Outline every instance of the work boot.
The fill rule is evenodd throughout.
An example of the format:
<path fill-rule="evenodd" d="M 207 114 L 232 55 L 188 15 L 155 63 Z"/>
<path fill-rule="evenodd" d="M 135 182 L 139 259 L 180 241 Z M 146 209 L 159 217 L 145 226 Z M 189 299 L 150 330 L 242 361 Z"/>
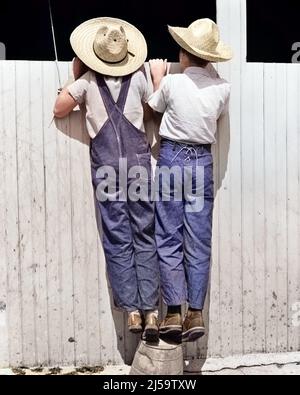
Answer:
<path fill-rule="evenodd" d="M 182 328 L 182 318 L 181 314 L 177 313 L 173 314 L 168 313 L 165 319 L 161 322 L 160 327 L 160 331 L 161 337 L 165 340 L 171 340 L 177 342 L 181 342 Z"/>
<path fill-rule="evenodd" d="M 205 333 L 205 329 L 203 317 L 202 315 L 202 311 L 198 310 L 199 311 L 194 311 L 188 310 L 183 325 L 182 341 L 185 342 L 194 342 L 201 338 Z"/>
<path fill-rule="evenodd" d="M 149 343 L 158 343 L 159 341 L 159 334 L 158 317 L 158 313 L 153 312 L 149 312 L 145 314 L 145 329 L 143 335 L 143 340 L 144 340 Z"/>
<path fill-rule="evenodd" d="M 139 311 L 135 311 L 128 314 L 128 328 L 131 333 L 137 334 L 142 332 L 143 329 L 142 322 L 143 324 L 141 315 Z"/>

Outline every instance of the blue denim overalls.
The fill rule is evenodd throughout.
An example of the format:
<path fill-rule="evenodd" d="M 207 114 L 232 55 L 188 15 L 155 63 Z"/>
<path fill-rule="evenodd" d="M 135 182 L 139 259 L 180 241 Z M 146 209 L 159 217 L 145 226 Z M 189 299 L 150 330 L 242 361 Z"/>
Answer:
<path fill-rule="evenodd" d="M 174 178 L 170 184 L 171 199 L 163 201 L 164 182 L 160 176 L 159 189 L 159 200 L 156 204 L 156 240 L 160 266 L 162 295 L 165 303 L 169 306 L 181 305 L 188 302 L 190 307 L 196 309 L 203 309 L 208 287 L 211 256 L 212 222 L 214 202 L 213 159 L 210 145 L 191 145 L 178 143 L 170 140 L 162 139 L 158 167 L 168 169 L 177 168 L 181 170 L 181 178 L 175 183 Z M 190 192 L 197 197 L 196 201 L 202 202 L 192 210 L 193 206 L 192 201 L 187 198 Z M 174 199 L 175 190 L 180 190 L 179 186 L 183 186 L 181 199 Z M 197 169 L 202 169 L 198 187 L 196 181 Z M 190 176 L 185 172 L 185 168 L 191 168 Z M 191 191 L 185 190 L 190 183 Z"/>
<path fill-rule="evenodd" d="M 154 231 L 154 204 L 149 198 L 144 201 L 133 201 L 128 197 L 125 201 L 97 201 L 97 208 L 101 213 L 103 232 L 103 242 L 108 274 L 116 306 L 128 312 L 138 310 L 149 311 L 157 308 L 159 296 L 159 271 Z M 118 161 L 125 158 L 127 162 L 127 169 L 137 166 L 143 166 L 147 171 L 147 183 L 151 186 L 151 151 L 145 133 L 137 129 L 124 115 L 124 110 L 131 82 L 132 75 L 123 78 L 121 90 L 117 103 L 113 98 L 103 76 L 97 73 L 97 81 L 100 93 L 107 111 L 108 119 L 96 137 L 91 143 L 91 160 L 93 184 L 96 191 L 103 178 L 99 178 L 99 170 L 105 166 L 113 168 L 118 178 L 121 172 Z M 132 182 L 128 177 L 123 175 L 122 185 L 125 177 L 125 189 L 130 187 Z M 119 196 L 121 185 L 117 183 L 115 196 Z"/>

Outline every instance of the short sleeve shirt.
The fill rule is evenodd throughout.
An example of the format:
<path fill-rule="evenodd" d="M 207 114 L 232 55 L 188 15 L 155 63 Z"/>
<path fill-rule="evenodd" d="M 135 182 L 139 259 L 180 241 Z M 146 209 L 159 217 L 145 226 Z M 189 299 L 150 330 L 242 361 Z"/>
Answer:
<path fill-rule="evenodd" d="M 228 110 L 230 91 L 230 84 L 225 80 L 220 78 L 211 64 L 207 68 L 195 67 L 191 67 L 185 70 L 184 74 L 175 74 L 164 77 L 158 90 L 150 98 L 148 102 L 151 108 L 160 113 L 164 113 L 160 129 L 160 135 L 165 138 L 184 143 L 205 144 L 215 144 L 216 140 L 217 122 L 221 115 L 225 114 Z"/>
<path fill-rule="evenodd" d="M 107 120 L 108 116 L 97 84 L 96 74 L 92 71 L 89 71 L 71 85 L 66 88 L 70 94 L 78 104 L 85 104 L 87 112 L 86 117 L 87 129 L 89 134 L 92 139 L 96 137 Z M 145 131 L 144 124 L 144 117 L 143 102 L 147 102 L 151 93 L 146 77 L 142 70 L 133 74 L 124 111 L 125 117 L 137 128 L 142 131 Z M 112 95 L 113 99 L 117 102 L 121 90 L 122 78 L 105 77 L 106 82 Z"/>

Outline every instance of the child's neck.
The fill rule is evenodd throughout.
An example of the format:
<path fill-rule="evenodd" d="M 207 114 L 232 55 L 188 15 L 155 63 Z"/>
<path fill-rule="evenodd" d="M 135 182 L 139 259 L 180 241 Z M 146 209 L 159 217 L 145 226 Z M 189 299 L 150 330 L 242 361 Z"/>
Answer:
<path fill-rule="evenodd" d="M 203 65 L 204 66 L 202 66 L 198 64 L 190 63 L 190 64 L 184 67 L 183 70 L 184 71 L 189 68 L 191 67 L 195 67 L 199 68 L 204 69 L 207 67 Z"/>

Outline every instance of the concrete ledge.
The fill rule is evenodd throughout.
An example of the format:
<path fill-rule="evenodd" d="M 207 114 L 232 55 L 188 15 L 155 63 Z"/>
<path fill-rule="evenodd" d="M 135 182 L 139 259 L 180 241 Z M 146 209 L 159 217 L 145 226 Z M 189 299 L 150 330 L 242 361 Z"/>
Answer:
<path fill-rule="evenodd" d="M 292 353 L 280 353 L 262 354 L 240 355 L 230 357 L 222 358 L 209 358 L 206 360 L 192 360 L 186 361 L 186 365 L 184 371 L 187 373 L 216 372 L 225 369 L 237 369 L 243 367 L 249 367 L 274 365 L 284 365 L 296 363 L 300 363 L 300 352 L 294 352 Z"/>
<path fill-rule="evenodd" d="M 296 352 L 294 353 L 255 354 L 243 356 L 235 356 L 223 358 L 210 358 L 206 360 L 193 360 L 185 361 L 185 374 L 192 374 L 221 373 L 233 375 L 240 374 L 249 374 L 259 372 L 265 372 L 264 367 L 270 367 L 270 374 L 281 374 L 285 373 L 292 374 L 300 374 L 300 352 Z M 127 365 L 122 365 L 120 366 L 106 366 L 103 371 L 96 374 L 100 375 L 129 375 L 130 369 L 131 367 Z M 23 372 L 27 375 L 44 375 L 50 372 L 48 368 L 44 368 L 40 373 L 37 373 L 32 370 L 26 370 Z M 61 374 L 71 374 L 76 372 L 76 368 L 68 367 L 70 368 L 62 368 Z M 15 375 L 12 369 L 0 369 L 0 375 Z"/>

